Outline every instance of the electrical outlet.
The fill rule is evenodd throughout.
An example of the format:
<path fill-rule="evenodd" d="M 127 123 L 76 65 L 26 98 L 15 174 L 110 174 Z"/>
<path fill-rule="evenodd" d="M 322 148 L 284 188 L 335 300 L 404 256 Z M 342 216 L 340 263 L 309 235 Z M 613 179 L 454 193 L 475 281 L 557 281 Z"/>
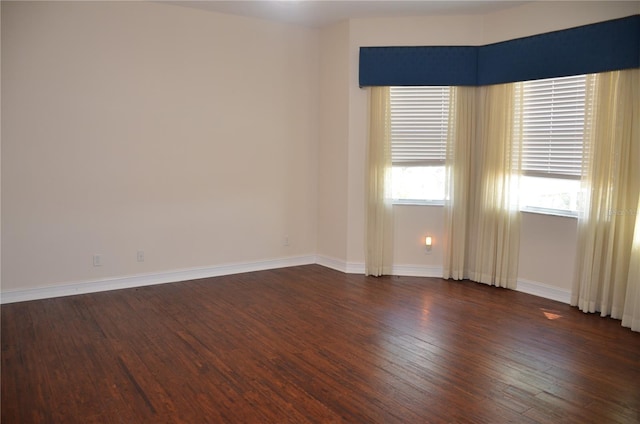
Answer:
<path fill-rule="evenodd" d="M 290 245 L 289 241 L 289 237 L 288 236 L 284 236 L 283 241 L 283 246 L 288 246 Z"/>
<path fill-rule="evenodd" d="M 96 267 L 102 266 L 102 255 L 100 254 L 94 254 L 93 257 L 93 266 Z"/>
<path fill-rule="evenodd" d="M 144 251 L 140 250 L 138 250 L 137 253 L 137 261 L 140 262 L 144 262 L 145 258 L 144 255 Z"/>

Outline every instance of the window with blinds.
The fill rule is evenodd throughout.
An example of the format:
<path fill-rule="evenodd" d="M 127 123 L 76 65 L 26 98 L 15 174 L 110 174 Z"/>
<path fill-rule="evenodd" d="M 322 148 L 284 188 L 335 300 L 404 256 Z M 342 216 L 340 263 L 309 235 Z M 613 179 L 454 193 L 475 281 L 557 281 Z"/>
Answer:
<path fill-rule="evenodd" d="M 582 164 L 585 111 L 585 95 L 586 75 L 523 82 L 521 86 L 523 99 L 523 138 L 522 163 L 524 175 L 521 180 L 520 193 L 521 207 L 525 210 L 548 214 L 559 214 L 567 216 L 575 216 L 582 205 L 582 198 L 580 194 L 580 180 Z"/>
<path fill-rule="evenodd" d="M 391 119 L 392 156 L 393 165 L 406 167 L 415 166 L 435 166 L 444 165 L 448 127 L 450 88 L 445 86 L 421 86 L 417 87 L 390 87 Z"/>
<path fill-rule="evenodd" d="M 418 87 L 390 87 L 392 156 L 393 167 L 392 174 L 392 194 L 394 199 L 401 203 L 417 203 L 440 204 L 444 201 L 445 185 L 445 174 L 444 169 L 449 116 L 450 88 L 437 86 L 422 86 Z"/>
<path fill-rule="evenodd" d="M 579 179 L 581 174 L 584 128 L 585 100 L 585 89 L 586 75 L 581 75 L 524 82 L 522 86 L 523 93 L 523 135 L 522 166 L 525 175 L 536 177 Z"/>

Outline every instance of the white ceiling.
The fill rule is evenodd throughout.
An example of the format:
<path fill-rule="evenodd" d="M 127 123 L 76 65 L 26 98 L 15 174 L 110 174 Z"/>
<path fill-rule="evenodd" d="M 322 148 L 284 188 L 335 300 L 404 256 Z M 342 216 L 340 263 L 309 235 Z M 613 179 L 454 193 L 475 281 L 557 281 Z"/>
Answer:
<path fill-rule="evenodd" d="M 391 0 L 343 0 L 239 0 L 227 1 L 217 0 L 185 1 L 166 1 L 172 4 L 224 13 L 297 24 L 312 27 L 321 27 L 349 18 L 414 16 L 425 15 L 458 15 L 483 14 L 520 5 L 529 1 L 493 1 L 479 0 L 465 1 L 451 0 L 447 1 Z"/>

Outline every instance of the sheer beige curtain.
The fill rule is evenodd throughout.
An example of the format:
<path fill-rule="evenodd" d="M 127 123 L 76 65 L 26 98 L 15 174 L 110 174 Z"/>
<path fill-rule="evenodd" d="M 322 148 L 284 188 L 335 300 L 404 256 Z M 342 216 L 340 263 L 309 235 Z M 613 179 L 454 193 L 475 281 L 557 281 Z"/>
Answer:
<path fill-rule="evenodd" d="M 521 159 L 520 149 L 521 141 L 521 91 L 517 84 L 501 84 L 476 88 L 457 88 L 454 96 L 456 120 L 450 127 L 452 137 L 447 157 L 448 183 L 445 204 L 445 243 L 443 277 L 457 279 L 468 278 L 475 281 L 502 287 L 515 288 L 517 280 L 517 269 L 519 248 L 520 216 L 518 209 L 518 183 Z"/>
<path fill-rule="evenodd" d="M 640 212 L 640 199 L 636 211 L 635 234 L 632 247 L 629 273 L 627 281 L 627 291 L 622 318 L 622 326 L 631 328 L 634 331 L 640 332 Z"/>
<path fill-rule="evenodd" d="M 471 180 L 472 149 L 476 125 L 476 95 L 477 89 L 473 87 L 451 87 L 447 147 L 445 165 L 446 170 L 444 215 L 445 225 L 445 230 L 443 238 L 443 278 L 460 280 L 466 278 L 465 269 L 469 210 L 471 206 L 469 193 Z"/>
<path fill-rule="evenodd" d="M 637 300 L 640 282 L 638 274 L 638 244 L 637 240 L 638 206 L 640 187 L 640 68 L 606 73 L 589 76 L 587 87 L 587 106 L 585 128 L 585 149 L 583 169 L 583 183 L 586 207 L 579 218 L 578 229 L 578 251 L 576 273 L 572 293 L 571 304 L 586 312 L 598 312 L 602 315 L 619 319 L 626 317 L 625 324 L 636 322 L 635 330 L 639 331 L 640 304 Z"/>
<path fill-rule="evenodd" d="M 393 250 L 393 213 L 391 197 L 391 172 L 392 168 L 391 145 L 390 93 L 389 87 L 370 87 L 370 106 L 369 133 L 366 173 L 366 191 L 365 200 L 366 204 L 365 235 L 365 275 L 378 276 L 391 273 Z"/>
<path fill-rule="evenodd" d="M 521 105 L 520 97 L 521 91 L 515 83 L 480 87 L 479 94 L 478 138 L 474 146 L 476 151 L 473 155 L 471 197 L 473 206 L 471 210 L 469 242 L 470 250 L 468 266 L 469 278 L 476 281 L 501 287 L 515 288 L 517 280 L 517 269 L 519 253 L 520 216 L 518 208 L 518 185 L 521 156 L 519 147 L 521 143 L 520 127 Z"/>

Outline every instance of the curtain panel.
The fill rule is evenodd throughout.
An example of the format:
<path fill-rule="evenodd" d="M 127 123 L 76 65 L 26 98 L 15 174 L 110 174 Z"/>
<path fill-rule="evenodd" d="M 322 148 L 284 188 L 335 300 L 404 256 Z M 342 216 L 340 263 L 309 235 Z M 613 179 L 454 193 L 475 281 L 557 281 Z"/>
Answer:
<path fill-rule="evenodd" d="M 370 107 L 369 130 L 366 171 L 366 185 L 365 200 L 366 204 L 365 229 L 365 275 L 379 276 L 391 273 L 393 258 L 393 208 L 391 196 L 391 175 L 392 167 L 391 144 L 390 93 L 389 87 L 371 87 L 369 95 Z"/>
<path fill-rule="evenodd" d="M 587 106 L 585 122 L 585 149 L 582 180 L 585 202 L 584 211 L 579 215 L 578 230 L 578 252 L 571 304 L 586 312 L 595 312 L 618 319 L 626 318 L 623 325 L 631 326 L 635 322 L 634 329 L 639 332 L 640 304 L 637 300 L 640 283 L 638 271 L 638 205 L 640 193 L 640 68 L 592 75 L 587 85 Z"/>
<path fill-rule="evenodd" d="M 640 332 L 640 212 L 640 199 L 636 211 L 635 235 L 633 241 L 628 279 L 627 280 L 627 293 L 624 306 L 622 318 L 622 326 L 631 328 L 631 330 Z"/>
<path fill-rule="evenodd" d="M 446 179 L 445 183 L 443 255 L 443 278 L 460 280 L 468 277 L 465 268 L 467 256 L 468 225 L 470 205 L 471 165 L 473 161 L 472 154 L 472 147 L 475 141 L 476 119 L 476 87 L 451 87 L 447 146 L 445 164 Z"/>
<path fill-rule="evenodd" d="M 506 288 L 516 288 L 519 251 L 520 215 L 518 208 L 518 187 L 521 164 L 521 139 L 520 122 L 521 110 L 520 91 L 515 84 L 502 84 L 476 88 L 464 87 L 456 88 L 455 123 L 451 125 L 452 137 L 447 157 L 447 174 L 449 178 L 445 203 L 445 235 L 443 278 L 467 279 Z"/>

